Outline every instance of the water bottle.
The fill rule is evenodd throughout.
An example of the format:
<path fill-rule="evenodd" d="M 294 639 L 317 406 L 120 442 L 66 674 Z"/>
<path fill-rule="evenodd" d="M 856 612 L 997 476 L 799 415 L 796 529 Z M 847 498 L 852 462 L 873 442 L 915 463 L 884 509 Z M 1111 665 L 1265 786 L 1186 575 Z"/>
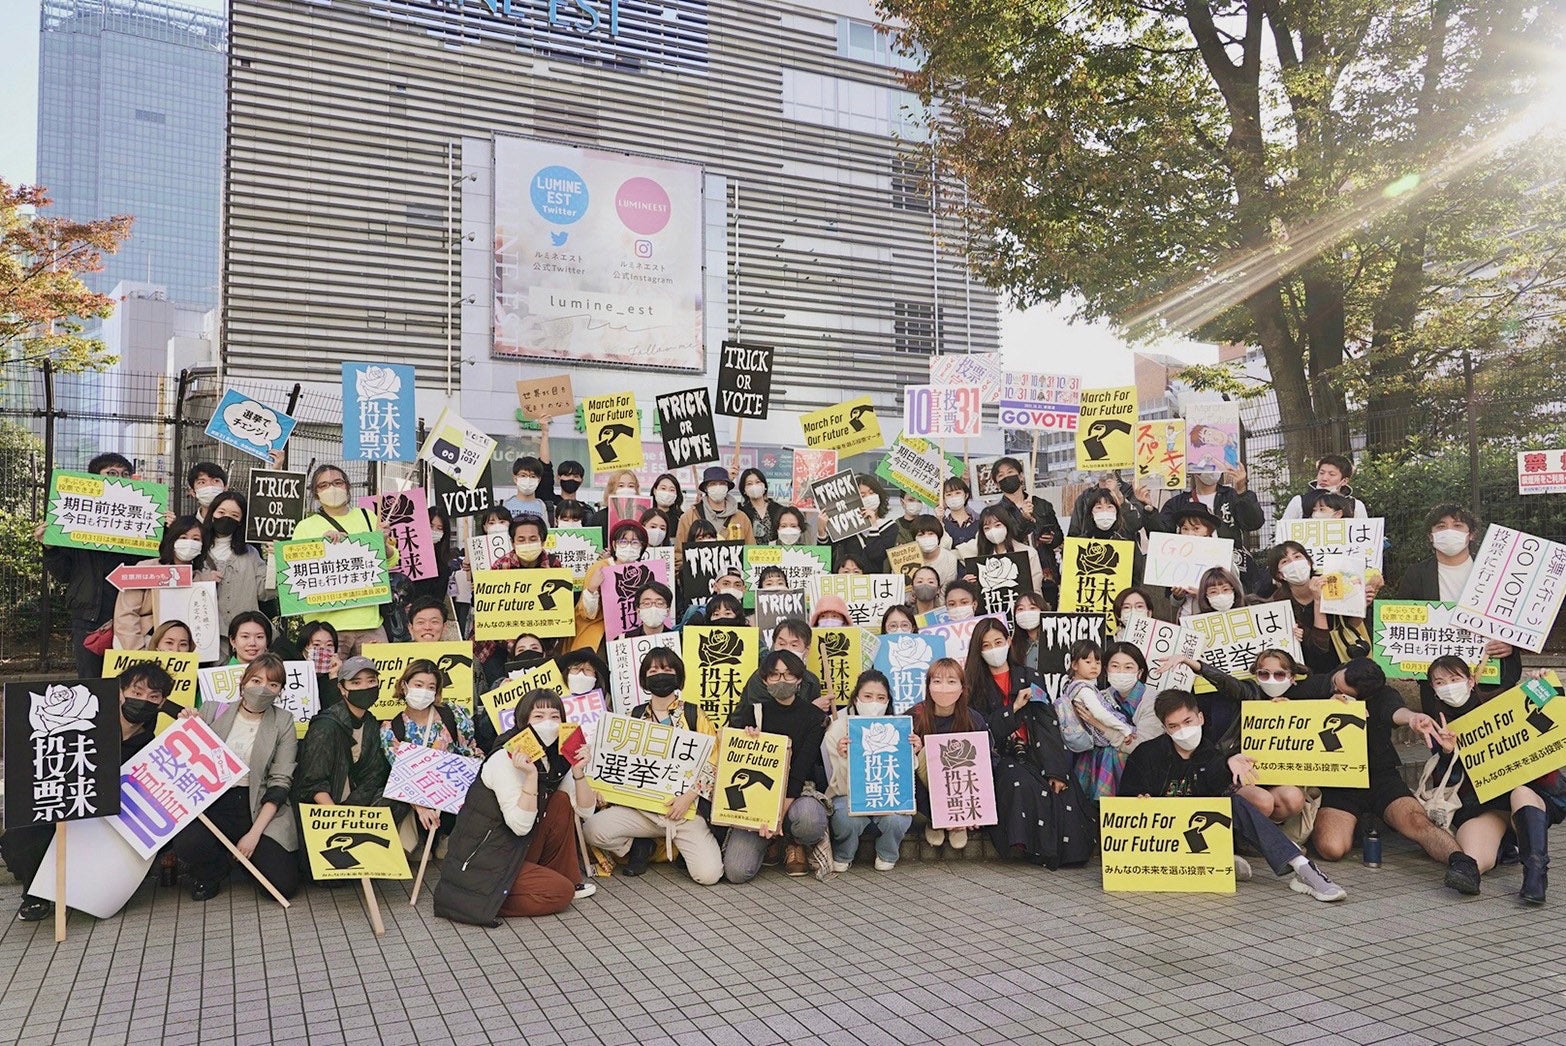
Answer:
<path fill-rule="evenodd" d="M 1366 867 L 1373 868 L 1380 868 L 1382 861 L 1382 842 L 1376 829 L 1371 829 L 1366 835 L 1363 841 L 1363 862 Z"/>

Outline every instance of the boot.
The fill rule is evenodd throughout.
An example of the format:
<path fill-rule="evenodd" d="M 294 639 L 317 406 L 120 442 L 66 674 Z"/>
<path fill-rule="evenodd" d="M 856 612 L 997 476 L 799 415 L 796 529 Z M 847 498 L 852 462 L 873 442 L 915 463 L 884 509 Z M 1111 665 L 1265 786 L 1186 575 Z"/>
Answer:
<path fill-rule="evenodd" d="M 1546 811 L 1537 807 L 1525 806 L 1515 811 L 1513 818 L 1523 870 L 1523 881 L 1518 896 L 1527 904 L 1542 905 L 1545 900 L 1547 873 L 1549 860 L 1547 850 L 1547 833 L 1549 821 Z"/>
<path fill-rule="evenodd" d="M 627 862 L 621 871 L 622 875 L 633 877 L 640 876 L 646 873 L 656 845 L 656 840 L 648 838 L 637 838 L 632 841 L 627 857 Z"/>

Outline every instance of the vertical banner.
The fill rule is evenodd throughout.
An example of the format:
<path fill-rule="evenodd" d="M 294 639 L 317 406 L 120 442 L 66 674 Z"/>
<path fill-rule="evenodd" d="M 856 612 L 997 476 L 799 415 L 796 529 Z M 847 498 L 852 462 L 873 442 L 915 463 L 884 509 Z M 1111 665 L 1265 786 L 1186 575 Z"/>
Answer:
<path fill-rule="evenodd" d="M 770 347 L 751 346 L 734 341 L 725 341 L 721 348 L 719 372 L 717 382 L 717 414 L 735 418 L 765 419 L 769 413 L 772 369 L 774 350 Z"/>
<path fill-rule="evenodd" d="M 1100 830 L 1103 884 L 1105 892 L 1188 892 L 1233 893 L 1235 888 L 1232 807 L 1229 798 L 1123 798 L 1106 796 L 1100 800 Z"/>
<path fill-rule="evenodd" d="M 437 577 L 440 571 L 435 558 L 425 491 L 419 487 L 403 492 L 364 496 L 357 499 L 358 507 L 376 515 L 388 543 L 396 548 L 399 562 L 392 569 L 414 581 Z"/>
<path fill-rule="evenodd" d="M 442 411 L 428 435 L 419 456 L 438 472 L 443 473 L 464 487 L 473 487 L 486 477 L 490 460 L 497 442 L 481 430 L 466 421 L 448 407 Z"/>
<path fill-rule="evenodd" d="M 1209 401 L 1188 404 L 1185 409 L 1187 445 L 1186 463 L 1187 471 L 1192 474 L 1212 475 L 1235 469 L 1239 464 L 1240 413 L 1238 401 Z"/>
<path fill-rule="evenodd" d="M 986 731 L 927 734 L 924 748 L 930 797 L 932 828 L 975 828 L 998 823 L 991 758 L 990 736 Z"/>
<path fill-rule="evenodd" d="M 595 477 L 623 469 L 638 469 L 644 465 L 644 457 L 640 437 L 640 425 L 634 392 L 627 392 L 587 398 L 583 403 L 584 421 L 589 447 L 590 468 Z"/>
<path fill-rule="evenodd" d="M 249 473 L 245 541 L 258 544 L 290 540 L 295 527 L 303 518 L 305 501 L 304 488 L 307 477 L 303 472 L 277 471 L 254 469 Z"/>
<path fill-rule="evenodd" d="M 683 648 L 682 658 L 686 669 L 686 682 L 682 692 L 683 699 L 698 703 L 709 720 L 715 724 L 723 723 L 741 699 L 745 683 L 757 669 L 759 658 L 759 633 L 752 627 L 706 626 L 687 625 L 681 632 Z"/>
<path fill-rule="evenodd" d="M 342 447 L 345 461 L 414 461 L 416 452 L 417 420 L 415 397 L 415 368 L 410 365 L 343 362 L 341 366 L 343 414 Z"/>
<path fill-rule="evenodd" d="M 275 451 L 281 450 L 295 427 L 295 419 L 233 389 L 227 389 L 218 403 L 204 433 L 217 441 L 264 461 Z"/>
<path fill-rule="evenodd" d="M 847 718 L 849 747 L 848 756 L 849 783 L 848 811 L 851 816 L 878 816 L 887 814 L 916 812 L 914 780 L 914 755 L 911 743 L 912 719 L 904 715 L 874 717 L 851 715 Z"/>
<path fill-rule="evenodd" d="M 1182 490 L 1186 487 L 1187 470 L 1185 421 L 1181 419 L 1136 422 L 1134 439 L 1135 473 L 1138 480 L 1154 487 L 1166 490 Z"/>
<path fill-rule="evenodd" d="M 6 825 L 11 828 L 109 816 L 120 810 L 119 778 L 121 735 L 119 691 L 112 679 L 12 682 L 4 684 L 4 812 Z"/>
<path fill-rule="evenodd" d="M 1089 611 L 1105 614 L 1112 613 L 1114 597 L 1132 584 L 1134 544 L 1129 541 L 1069 537 L 1065 539 L 1059 607 L 1063 611 Z"/>
<path fill-rule="evenodd" d="M 706 387 L 700 387 L 658 396 L 655 400 L 667 468 L 671 470 L 718 461 L 719 457 L 712 406 Z"/>
<path fill-rule="evenodd" d="M 874 668 L 887 676 L 891 684 L 891 710 L 900 715 L 907 712 L 925 697 L 925 682 L 929 667 L 934 661 L 946 656 L 946 643 L 942 636 L 919 633 L 881 636 L 874 658 Z"/>
<path fill-rule="evenodd" d="M 823 628 L 813 630 L 807 666 L 821 681 L 823 693 L 831 697 L 834 705 L 840 707 L 847 704 L 858 676 L 863 669 L 863 631 L 857 627 Z"/>
<path fill-rule="evenodd" d="M 1496 524 L 1490 526 L 1453 615 L 1456 625 L 1536 653 L 1541 652 L 1566 595 L 1566 546 Z"/>
<path fill-rule="evenodd" d="M 1117 388 L 1087 389 L 1081 390 L 1081 410 L 1077 431 L 1077 467 L 1082 470 L 1095 471 L 1133 468 L 1135 461 L 1133 435 L 1137 412 L 1137 391 L 1135 385 Z"/>
<path fill-rule="evenodd" d="M 1182 664 L 1166 674 L 1159 667 L 1166 659 L 1176 655 L 1199 659 L 1203 652 L 1202 638 L 1197 634 L 1181 625 L 1172 624 L 1144 615 L 1137 615 L 1123 622 L 1118 639 L 1136 646 L 1143 654 L 1148 666 L 1147 688 L 1153 696 L 1165 689 L 1193 690 L 1195 683 L 1195 671 L 1188 666 Z"/>

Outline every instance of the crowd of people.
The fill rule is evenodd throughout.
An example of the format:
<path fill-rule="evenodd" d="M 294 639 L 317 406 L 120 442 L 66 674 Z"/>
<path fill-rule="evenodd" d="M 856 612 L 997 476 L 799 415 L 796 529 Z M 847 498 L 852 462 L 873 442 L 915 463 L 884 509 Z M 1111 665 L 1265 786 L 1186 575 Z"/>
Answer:
<path fill-rule="evenodd" d="M 761 471 L 706 468 L 694 492 L 668 472 L 650 486 L 651 506 L 611 526 L 607 506 L 587 502 L 583 465 L 542 455 L 517 459 L 510 496 L 468 521 L 449 519 L 432 497 L 428 518 L 439 567 L 434 576 L 398 589 L 393 603 L 279 620 L 265 550 L 244 541 L 247 502 L 218 464 L 198 463 L 185 478 L 194 511 L 169 518 L 154 564 L 189 564 L 196 578 L 215 581 L 223 636 L 218 663 L 243 665 L 236 702 L 174 710 L 172 677 L 155 662 L 138 662 L 118 676 L 124 758 L 150 742 L 160 710 L 202 717 L 251 770 L 209 810 L 210 821 L 287 897 L 310 878 L 296 814 L 299 805 L 390 805 L 410 854 L 435 833 L 441 861 L 435 913 L 468 924 L 557 912 L 596 890 L 576 835 L 634 877 L 660 859 L 677 861 L 696 884 L 747 883 L 773 862 L 790 875 L 848 873 L 868 839 L 877 872 L 896 868 L 904 838 L 918 826 L 928 846 L 961 849 L 981 830 L 999 855 L 1052 870 L 1084 865 L 1096 854 L 1097 804 L 1105 796 L 1229 797 L 1236 840 L 1300 892 L 1329 903 L 1345 896 L 1316 863 L 1345 859 L 1372 815 L 1442 864 L 1447 887 L 1478 894 L 1483 874 L 1515 855 L 1523 867 L 1522 900 L 1544 902 L 1548 828 L 1566 816 L 1566 794 L 1555 774 L 1482 804 L 1465 781 L 1450 826 L 1435 824 L 1404 782 L 1393 730 L 1405 726 L 1448 761 L 1456 757 L 1449 722 L 1522 680 L 1519 652 L 1491 641 L 1485 654 L 1500 661 L 1500 681 L 1483 685 L 1460 657 L 1435 660 L 1412 708 L 1322 604 L 1322 581 L 1303 545 L 1251 546 L 1266 517 L 1243 468 L 1202 476 L 1159 506 L 1146 490 L 1107 474 L 1061 512 L 1028 489 L 1023 461 L 1002 457 L 992 471 L 1002 495 L 985 505 L 961 476 L 944 480 L 941 506 L 926 505 L 868 473 L 857 475 L 867 526 L 853 537 L 830 543 L 816 514 L 773 498 Z M 636 668 L 643 702 L 615 693 L 605 657 L 605 567 L 717 540 L 784 546 L 831 544 L 831 573 L 890 574 L 889 551 L 912 543 L 921 558 L 905 572 L 907 599 L 869 629 L 889 636 L 980 616 L 963 659 L 934 660 L 911 715 L 918 813 L 861 817 L 848 813 L 848 716 L 889 714 L 893 687 L 882 672 L 863 670 L 840 707 L 809 667 L 813 629 L 849 626 L 848 606 L 832 595 L 765 631 L 765 651 L 732 710 L 715 722 L 687 695 L 689 668 L 674 649 L 652 649 Z M 600 689 L 634 718 L 716 737 L 720 728 L 787 736 L 793 752 L 777 831 L 712 825 L 710 773 L 657 813 L 604 803 L 587 778 L 591 745 L 562 754 L 563 696 Z M 1133 583 L 1114 595 L 1114 621 L 1122 628 L 1140 615 L 1169 621 L 1273 599 L 1291 607 L 1300 651 L 1260 650 L 1244 679 L 1190 656 L 1151 666 L 1134 642 L 1076 642 L 1059 695 L 1040 700 L 1040 620 L 1058 604 L 1066 537 L 1114 538 L 1136 543 Z M 601 527 L 605 552 L 582 579 L 572 637 L 518 636 L 472 642 L 474 692 L 456 693 L 440 665 L 415 658 L 394 679 L 401 708 L 384 722 L 371 712 L 387 680 L 364 651 L 368 644 L 470 639 L 474 623 L 453 576 L 473 568 L 461 545 L 466 532 L 510 538 L 494 570 L 558 567 L 547 538 L 556 526 Z M 1370 786 L 1358 789 L 1248 784 L 1252 762 L 1240 752 L 1241 704 L 1337 697 L 1366 703 Z M 190 653 L 192 628 L 158 616 L 151 591 L 118 592 L 105 578 L 131 556 L 46 546 L 42 557 L 69 610 L 78 677 L 100 678 L 107 637 L 117 648 Z M 970 731 L 990 734 L 998 823 L 980 829 L 933 827 L 923 751 L 931 735 Z M 390 801 L 383 794 L 398 746 L 409 743 L 483 759 L 478 777 L 457 815 Z M 1442 503 L 1428 512 L 1429 555 L 1406 571 L 1395 596 L 1453 601 L 1470 572 L 1482 525 L 1466 508 Z M 641 636 L 718 623 L 754 629 L 740 572 L 696 593 L 649 581 L 634 594 Z M 1233 567 L 1208 570 L 1193 590 L 1143 585 L 1145 541 L 1158 531 L 1235 539 Z M 356 507 L 348 471 L 323 463 L 308 476 L 312 504 L 293 535 L 330 541 L 380 529 L 375 514 Z M 168 852 L 196 900 L 216 896 L 235 870 L 230 852 L 199 822 L 183 830 Z M 1350 487 L 1352 462 L 1332 454 L 1282 518 L 1366 516 Z M 982 592 L 961 561 L 999 553 L 1022 553 L 1030 574 L 1007 614 L 984 615 Z M 278 702 L 288 660 L 310 660 L 319 676 L 320 708 L 301 737 Z M 492 722 L 480 695 L 553 659 L 566 690 L 532 689 L 519 700 L 513 724 Z M 40 868 L 49 831 L 12 825 L 0 840 L 8 866 L 25 885 Z M 1150 687 L 1149 674 L 1187 667 L 1206 683 L 1199 692 Z M 643 495 L 636 472 L 606 475 L 603 497 Z M 131 475 L 132 462 L 108 452 L 88 463 L 94 474 Z M 546 750 L 536 762 L 507 748 L 520 731 L 532 730 Z M 47 918 L 51 902 L 25 894 L 20 919 Z M 760 572 L 758 590 L 787 587 L 783 570 Z M 1369 595 L 1394 595 L 1372 576 Z"/>

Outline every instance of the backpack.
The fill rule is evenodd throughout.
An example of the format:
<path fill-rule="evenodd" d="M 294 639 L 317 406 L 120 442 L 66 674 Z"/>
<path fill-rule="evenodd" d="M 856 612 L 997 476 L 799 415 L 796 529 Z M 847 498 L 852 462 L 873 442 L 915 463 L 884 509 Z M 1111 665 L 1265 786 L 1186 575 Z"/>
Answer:
<path fill-rule="evenodd" d="M 1091 682 L 1084 680 L 1073 680 L 1065 685 L 1052 702 L 1059 724 L 1062 740 L 1067 750 L 1074 753 L 1087 752 L 1096 746 L 1093 732 L 1086 726 L 1076 710 L 1074 698 L 1084 688 L 1096 697 L 1097 691 Z"/>
<path fill-rule="evenodd" d="M 458 731 L 454 713 L 450 707 L 442 702 L 433 706 L 446 730 L 454 743 L 461 743 L 461 736 Z M 391 718 L 389 723 L 395 739 L 399 742 L 406 742 L 407 738 L 406 726 L 404 716 L 399 713 Z"/>

